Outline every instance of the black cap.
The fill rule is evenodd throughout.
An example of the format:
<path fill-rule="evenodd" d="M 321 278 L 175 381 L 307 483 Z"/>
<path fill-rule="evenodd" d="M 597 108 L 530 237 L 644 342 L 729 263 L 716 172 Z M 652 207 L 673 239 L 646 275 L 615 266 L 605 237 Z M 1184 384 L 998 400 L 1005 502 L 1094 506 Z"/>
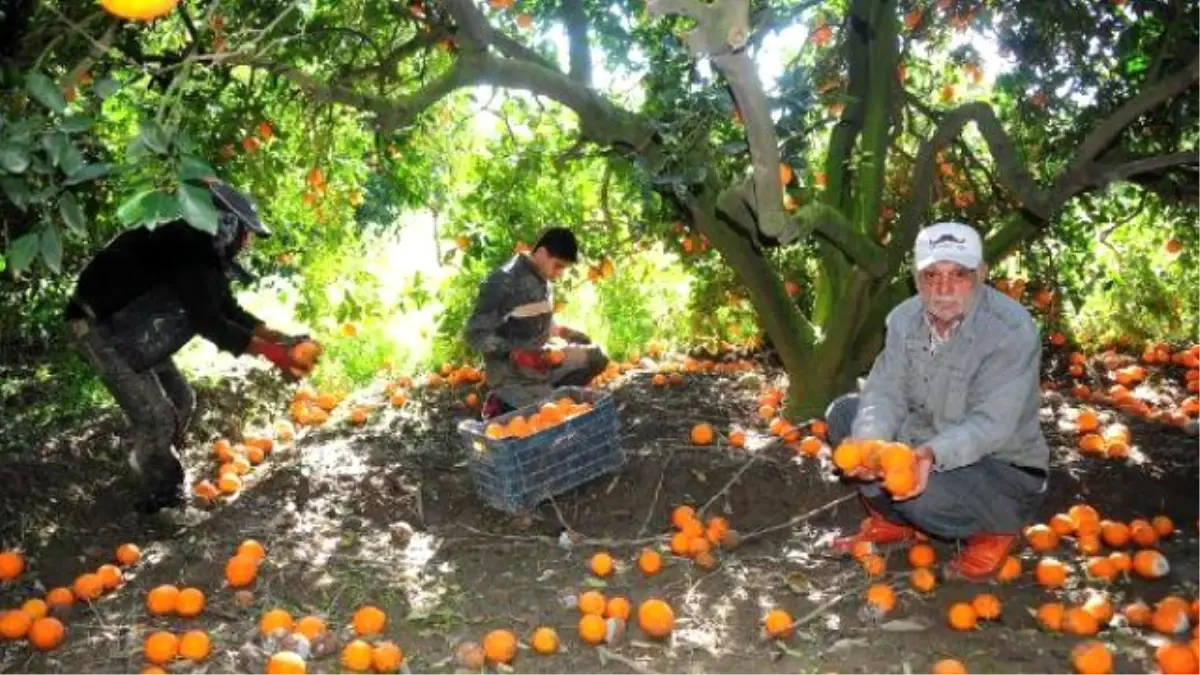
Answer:
<path fill-rule="evenodd" d="M 258 208 L 250 198 L 226 183 L 212 178 L 206 183 L 213 196 L 215 206 L 220 209 L 236 215 L 241 223 L 251 231 L 262 237 L 269 237 L 271 232 L 261 220 L 258 213 Z"/>

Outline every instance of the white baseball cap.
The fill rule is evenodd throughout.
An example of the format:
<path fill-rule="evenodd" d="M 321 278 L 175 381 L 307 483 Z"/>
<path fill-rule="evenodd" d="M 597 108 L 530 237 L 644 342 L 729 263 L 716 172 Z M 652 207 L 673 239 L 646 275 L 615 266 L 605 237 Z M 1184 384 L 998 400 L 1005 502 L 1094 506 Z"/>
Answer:
<path fill-rule="evenodd" d="M 957 263 L 969 269 L 977 269 L 983 261 L 981 237 L 972 226 L 956 222 L 941 222 L 926 227 L 918 233 L 915 246 L 915 265 L 918 272 L 932 264 L 945 261 Z"/>

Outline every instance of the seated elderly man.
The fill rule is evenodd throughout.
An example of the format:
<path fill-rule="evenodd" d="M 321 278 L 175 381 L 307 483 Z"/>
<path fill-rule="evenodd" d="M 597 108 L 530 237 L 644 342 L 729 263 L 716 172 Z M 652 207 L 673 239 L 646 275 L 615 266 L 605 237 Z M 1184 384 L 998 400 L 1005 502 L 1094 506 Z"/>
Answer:
<path fill-rule="evenodd" d="M 915 279 L 919 294 L 901 303 L 887 316 L 886 342 L 859 394 L 848 394 L 834 401 L 827 411 L 830 442 L 836 446 L 842 439 L 900 441 L 916 449 L 916 487 L 907 495 L 893 496 L 881 487 L 877 473 L 858 468 L 849 476 L 862 481 L 859 493 L 868 515 L 857 534 L 834 542 L 836 549 L 849 552 L 858 541 L 885 544 L 929 537 L 967 542 L 946 570 L 949 575 L 974 581 L 985 581 L 999 570 L 1045 493 L 1049 452 L 1038 421 L 1040 338 L 1031 316 L 1021 305 L 983 283 L 987 272 L 979 234 L 967 225 L 949 222 L 932 225 L 919 232 L 915 248 Z"/>

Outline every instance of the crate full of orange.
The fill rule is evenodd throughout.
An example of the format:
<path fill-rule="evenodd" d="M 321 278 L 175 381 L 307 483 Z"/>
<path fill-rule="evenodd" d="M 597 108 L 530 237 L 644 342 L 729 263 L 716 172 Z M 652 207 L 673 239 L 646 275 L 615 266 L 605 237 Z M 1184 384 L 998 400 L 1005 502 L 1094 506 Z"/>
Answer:
<path fill-rule="evenodd" d="M 624 463 L 625 456 L 620 446 L 620 425 L 615 405 L 608 393 L 577 387 L 557 389 L 553 397 L 484 422 L 466 419 L 458 425 L 458 431 L 468 450 L 470 472 L 477 492 L 483 501 L 496 508 L 514 514 L 530 511 L 540 503 L 618 468 Z"/>

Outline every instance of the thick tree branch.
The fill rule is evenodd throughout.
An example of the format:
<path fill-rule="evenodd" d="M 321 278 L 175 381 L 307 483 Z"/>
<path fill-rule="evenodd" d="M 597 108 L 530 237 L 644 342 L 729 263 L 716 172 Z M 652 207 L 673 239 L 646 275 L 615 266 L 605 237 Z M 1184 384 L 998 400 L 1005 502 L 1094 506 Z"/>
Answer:
<path fill-rule="evenodd" d="M 1200 162 L 1200 153 L 1194 150 L 1159 156 L 1146 157 L 1116 165 L 1096 165 L 1093 173 L 1096 177 L 1096 184 L 1101 185 L 1120 180 L 1126 180 L 1137 175 L 1160 172 L 1165 169 L 1184 166 L 1196 167 Z"/>
<path fill-rule="evenodd" d="M 1000 179 L 1006 188 L 1020 199 L 1024 208 L 1042 222 L 1049 220 L 1052 215 L 1031 174 L 1024 168 L 1007 134 L 989 104 L 973 101 L 944 114 L 933 136 L 922 143 L 914 163 L 913 188 L 912 193 L 902 212 L 889 248 L 893 269 L 898 267 L 900 259 L 910 250 L 931 200 L 937 152 L 959 135 L 967 124 L 974 121 L 986 141 L 998 169 Z"/>
<path fill-rule="evenodd" d="M 850 184 L 847 178 L 850 158 L 863 125 L 866 101 L 870 87 L 870 56 L 866 32 L 852 27 L 868 25 L 871 9 L 871 0 L 852 0 L 846 22 L 853 28 L 847 37 L 849 66 L 847 83 L 849 100 L 831 134 L 825 161 L 826 185 L 823 200 L 843 212 L 850 213 Z"/>
<path fill-rule="evenodd" d="M 377 130 L 389 131 L 408 125 L 421 113 L 455 90 L 476 83 L 475 74 L 460 60 L 444 75 L 413 94 L 406 96 L 390 97 L 360 93 L 347 85 L 327 83 L 301 70 L 273 61 L 256 60 L 235 55 L 225 60 L 226 63 L 256 66 L 285 77 L 317 101 L 335 102 L 357 109 L 375 113 Z"/>
<path fill-rule="evenodd" d="M 493 31 L 490 36 L 491 43 L 501 54 L 509 58 L 524 60 L 554 71 L 558 70 L 557 66 L 535 51 L 508 36 L 501 32 Z"/>
<path fill-rule="evenodd" d="M 854 205 L 851 226 L 865 234 L 873 231 L 878 220 L 882 202 L 887 150 L 890 144 L 889 130 L 891 125 L 892 96 L 898 52 L 897 19 L 895 9 L 888 3 L 878 3 L 873 8 L 870 24 L 866 26 L 870 67 L 868 71 L 869 85 L 863 124 L 861 144 L 856 173 L 857 185 L 853 195 Z"/>
<path fill-rule="evenodd" d="M 1052 191 L 1056 202 L 1060 206 L 1074 196 L 1083 185 L 1076 185 L 1080 176 L 1087 173 L 1091 165 L 1104 151 L 1108 149 L 1126 127 L 1146 113 L 1194 86 L 1200 76 L 1200 57 L 1196 57 L 1184 68 L 1147 87 L 1121 106 L 1091 132 L 1080 145 L 1071 167 L 1059 176 Z"/>
<path fill-rule="evenodd" d="M 779 177 L 780 158 L 774 126 L 766 96 L 753 63 L 744 49 L 749 36 L 749 0 L 718 0 L 710 5 L 694 0 L 649 0 L 647 8 L 652 15 L 677 14 L 695 20 L 696 27 L 684 35 L 684 42 L 697 57 L 710 59 L 728 82 L 744 121 L 753 164 L 754 189 L 758 228 L 763 234 L 784 244 L 794 241 L 800 234 L 783 210 L 783 192 Z"/>
<path fill-rule="evenodd" d="M 852 223 L 840 212 L 824 202 L 814 202 L 801 207 L 795 217 L 801 224 L 801 231 L 811 230 L 826 239 L 857 266 L 876 278 L 886 275 L 888 268 L 884 250 L 867 236 L 854 228 Z"/>
<path fill-rule="evenodd" d="M 562 10 L 568 39 L 570 72 L 571 79 L 587 86 L 591 86 L 592 74 L 592 65 L 588 33 L 589 23 L 581 0 L 563 0 Z"/>

